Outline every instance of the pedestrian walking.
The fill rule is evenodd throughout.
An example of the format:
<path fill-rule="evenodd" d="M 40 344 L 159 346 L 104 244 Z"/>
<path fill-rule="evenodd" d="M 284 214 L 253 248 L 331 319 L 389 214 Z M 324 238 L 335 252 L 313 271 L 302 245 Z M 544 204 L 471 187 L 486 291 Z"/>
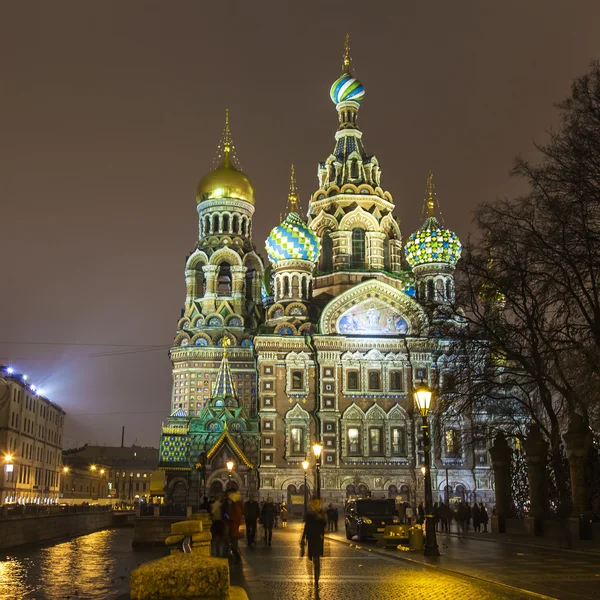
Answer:
<path fill-rule="evenodd" d="M 288 511 L 287 504 L 286 502 L 282 502 L 280 512 L 281 512 L 281 516 L 282 528 L 286 528 L 287 526 Z"/>
<path fill-rule="evenodd" d="M 473 523 L 473 526 L 474 532 L 480 532 L 481 520 L 480 515 L 480 511 L 478 507 L 476 502 L 475 502 L 471 510 L 471 514 Z"/>
<path fill-rule="evenodd" d="M 220 493 L 216 498 L 211 506 L 211 512 L 210 510 L 212 521 L 210 530 L 212 535 L 211 544 L 211 555 L 218 557 L 226 557 L 225 524 L 222 517 L 223 496 Z"/>
<path fill-rule="evenodd" d="M 441 531 L 444 532 L 449 533 L 450 515 L 450 508 L 446 503 L 442 503 L 439 508 L 441 525 Z"/>
<path fill-rule="evenodd" d="M 261 511 L 260 519 L 264 529 L 264 540 L 266 545 L 271 546 L 273 529 L 276 513 L 275 505 L 270 497 L 268 497 Z"/>
<path fill-rule="evenodd" d="M 405 513 L 406 517 L 406 521 L 408 525 L 412 525 L 412 521 L 414 513 L 414 509 L 413 508 L 410 504 L 406 506 Z"/>
<path fill-rule="evenodd" d="M 417 523 L 421 525 L 424 523 L 425 519 L 425 511 L 422 503 L 419 503 L 418 508 L 417 507 L 418 518 Z"/>
<path fill-rule="evenodd" d="M 334 510 L 333 505 L 334 504 L 330 503 L 326 511 L 327 523 L 327 531 L 330 532 L 334 530 Z"/>
<path fill-rule="evenodd" d="M 223 516 L 226 526 L 226 531 L 229 543 L 229 547 L 233 556 L 233 565 L 241 563 L 241 555 L 239 549 L 239 539 L 240 535 L 239 530 L 242 521 L 243 507 L 240 497 L 240 493 L 237 489 L 229 493 L 228 499 Z"/>
<path fill-rule="evenodd" d="M 480 520 L 483 525 L 484 529 L 484 532 L 487 533 L 487 529 L 489 518 L 489 516 L 486 507 L 480 502 L 479 506 Z"/>
<path fill-rule="evenodd" d="M 468 532 L 470 527 L 470 523 L 472 515 L 472 510 L 470 504 L 467 502 L 465 505 L 465 531 Z"/>
<path fill-rule="evenodd" d="M 244 506 L 244 515 L 246 527 L 247 546 L 250 547 L 254 544 L 256 533 L 257 523 L 260 513 L 259 505 L 254 498 L 254 494 L 250 494 L 249 497 Z"/>
<path fill-rule="evenodd" d="M 326 517 L 321 508 L 321 504 L 320 500 L 316 498 L 312 500 L 310 508 L 307 512 L 301 541 L 301 547 L 307 546 L 308 552 L 308 558 L 313 562 L 314 582 L 316 590 L 316 597 L 319 597 L 318 585 L 320 576 L 320 562 L 324 552 L 324 536 L 326 524 Z"/>

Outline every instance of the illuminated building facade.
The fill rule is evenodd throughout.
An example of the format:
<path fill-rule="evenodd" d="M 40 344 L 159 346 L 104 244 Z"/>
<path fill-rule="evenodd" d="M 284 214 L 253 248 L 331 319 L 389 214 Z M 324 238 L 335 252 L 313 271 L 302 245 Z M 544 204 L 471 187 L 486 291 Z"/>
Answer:
<path fill-rule="evenodd" d="M 330 88 L 339 121 L 333 152 L 318 167 L 318 189 L 310 199 L 306 220 L 301 217 L 293 169 L 285 219 L 270 234 L 265 246 L 269 261 L 265 267 L 250 242 L 255 198 L 247 177 L 233 167 L 228 124 L 221 147 L 224 160 L 198 186 L 199 241 L 186 267 L 187 298 L 171 353 L 174 380 L 171 414 L 162 431 L 160 464 L 168 473 L 167 495 L 195 505 L 205 478 L 207 493 L 217 493 L 229 484 L 286 499 L 292 507 L 303 494 L 303 459 L 314 463 L 310 447 L 318 440 L 323 446 L 321 488 L 324 499 L 339 502 L 348 495 L 369 494 L 419 502 L 423 496 L 420 418 L 414 410 L 411 389 L 421 380 L 445 394 L 452 394 L 452 358 L 446 355 L 453 330 L 461 326 L 460 315 L 453 315 L 454 285 L 453 272 L 462 250 L 458 237 L 438 221 L 432 173 L 427 177 L 424 225 L 404 243 L 392 195 L 381 187 L 382 170 L 376 157 L 366 152 L 356 119 L 366 90 L 352 74 L 347 44 L 341 75 Z M 486 449 L 462 444 L 463 417 L 448 418 L 443 431 L 434 432 L 432 475 L 435 501 L 450 497 L 488 502 L 494 497 Z M 231 407 L 225 402 L 219 415 L 206 410 L 218 399 L 221 373 L 230 369 Z M 245 412 L 236 420 L 229 413 L 239 405 Z M 220 457 L 213 466 L 213 446 L 218 445 Z M 225 466 L 228 459 L 236 464 L 230 476 Z"/>
<path fill-rule="evenodd" d="M 27 376 L 16 373 L 9 366 L 0 366 L 0 465 L 2 469 L 0 477 L 0 504 L 13 502 L 46 504 L 56 502 L 59 497 L 62 457 L 62 441 L 65 413 L 61 408 L 44 397 L 41 391 L 27 381 Z"/>

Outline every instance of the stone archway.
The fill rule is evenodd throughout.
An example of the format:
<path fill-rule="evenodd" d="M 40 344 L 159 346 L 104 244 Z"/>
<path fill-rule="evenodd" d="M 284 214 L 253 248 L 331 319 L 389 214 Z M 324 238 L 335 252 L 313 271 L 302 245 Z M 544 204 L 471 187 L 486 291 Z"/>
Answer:
<path fill-rule="evenodd" d="M 398 495 L 398 490 L 396 485 L 390 485 L 388 488 L 388 498 L 393 499 L 395 500 Z"/>
<path fill-rule="evenodd" d="M 211 483 L 209 489 L 209 494 L 213 496 L 217 496 L 219 494 L 223 493 L 223 486 L 222 482 L 218 479 L 214 479 Z"/>
<path fill-rule="evenodd" d="M 352 484 L 350 484 L 346 486 L 346 498 L 350 498 L 356 495 L 356 489 L 354 485 Z"/>

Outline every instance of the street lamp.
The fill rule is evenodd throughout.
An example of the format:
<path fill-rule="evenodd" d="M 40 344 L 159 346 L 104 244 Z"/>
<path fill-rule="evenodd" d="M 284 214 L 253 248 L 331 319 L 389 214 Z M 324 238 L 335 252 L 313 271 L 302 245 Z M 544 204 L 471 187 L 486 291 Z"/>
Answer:
<path fill-rule="evenodd" d="M 4 456 L 5 466 L 5 474 L 7 484 L 10 475 L 11 482 L 14 478 L 13 472 L 14 473 L 13 457 L 11 454 L 7 454 Z M 15 483 L 15 497 L 16 495 L 16 481 Z M 8 487 L 7 485 L 7 489 L 9 489 Z M 12 501 L 12 496 L 11 499 Z"/>
<path fill-rule="evenodd" d="M 323 446 L 318 443 L 313 445 L 313 453 L 315 457 L 316 477 L 316 496 L 320 501 L 321 495 L 321 487 L 320 476 L 321 458 Z"/>
<path fill-rule="evenodd" d="M 424 450 L 424 459 L 425 463 L 423 469 L 425 480 L 425 502 L 426 524 L 426 531 L 424 551 L 424 556 L 440 556 L 436 538 L 435 527 L 432 511 L 432 491 L 430 467 L 430 441 L 429 428 L 427 418 L 430 409 L 432 394 L 431 389 L 425 384 L 422 381 L 413 392 L 415 403 L 422 417 L 422 426 Z"/>
<path fill-rule="evenodd" d="M 304 470 L 304 496 L 303 501 L 304 499 L 304 512 L 306 515 L 307 505 L 307 471 L 309 467 L 309 462 L 305 459 L 306 460 L 302 461 L 302 466 Z"/>
<path fill-rule="evenodd" d="M 228 481 L 229 479 L 228 489 L 231 489 L 232 473 L 233 468 L 234 466 L 234 462 L 230 460 L 231 461 L 227 461 L 226 465 L 228 470 Z"/>

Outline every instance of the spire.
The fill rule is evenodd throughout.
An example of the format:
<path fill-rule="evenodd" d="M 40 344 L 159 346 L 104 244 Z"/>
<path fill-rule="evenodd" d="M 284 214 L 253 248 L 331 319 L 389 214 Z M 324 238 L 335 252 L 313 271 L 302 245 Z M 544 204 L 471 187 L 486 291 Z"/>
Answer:
<path fill-rule="evenodd" d="M 220 142 L 217 149 L 216 161 L 220 160 L 220 166 L 228 168 L 232 167 L 232 158 L 237 161 L 237 157 L 235 154 L 235 147 L 232 140 L 231 131 L 229 124 L 229 109 L 225 109 L 225 123 Z"/>
<path fill-rule="evenodd" d="M 430 170 L 428 174 L 426 188 L 426 195 L 425 202 L 427 210 L 427 217 L 430 218 L 435 217 L 435 203 L 436 199 L 433 178 L 433 172 Z"/>
<path fill-rule="evenodd" d="M 211 399 L 230 397 L 237 398 L 236 392 L 234 387 L 231 373 L 227 356 L 227 348 L 231 343 L 228 337 L 224 336 L 221 343 L 223 347 L 223 356 L 216 379 L 213 389 Z"/>
<path fill-rule="evenodd" d="M 288 196 L 288 204 L 287 208 L 289 213 L 298 213 L 299 205 L 295 175 L 295 168 L 293 162 L 291 165 L 290 186 L 290 190 Z"/>
<path fill-rule="evenodd" d="M 350 74 L 351 57 L 350 56 L 350 44 L 349 40 L 350 38 L 350 34 L 346 32 L 344 47 L 344 51 L 342 67 L 342 74 Z"/>

